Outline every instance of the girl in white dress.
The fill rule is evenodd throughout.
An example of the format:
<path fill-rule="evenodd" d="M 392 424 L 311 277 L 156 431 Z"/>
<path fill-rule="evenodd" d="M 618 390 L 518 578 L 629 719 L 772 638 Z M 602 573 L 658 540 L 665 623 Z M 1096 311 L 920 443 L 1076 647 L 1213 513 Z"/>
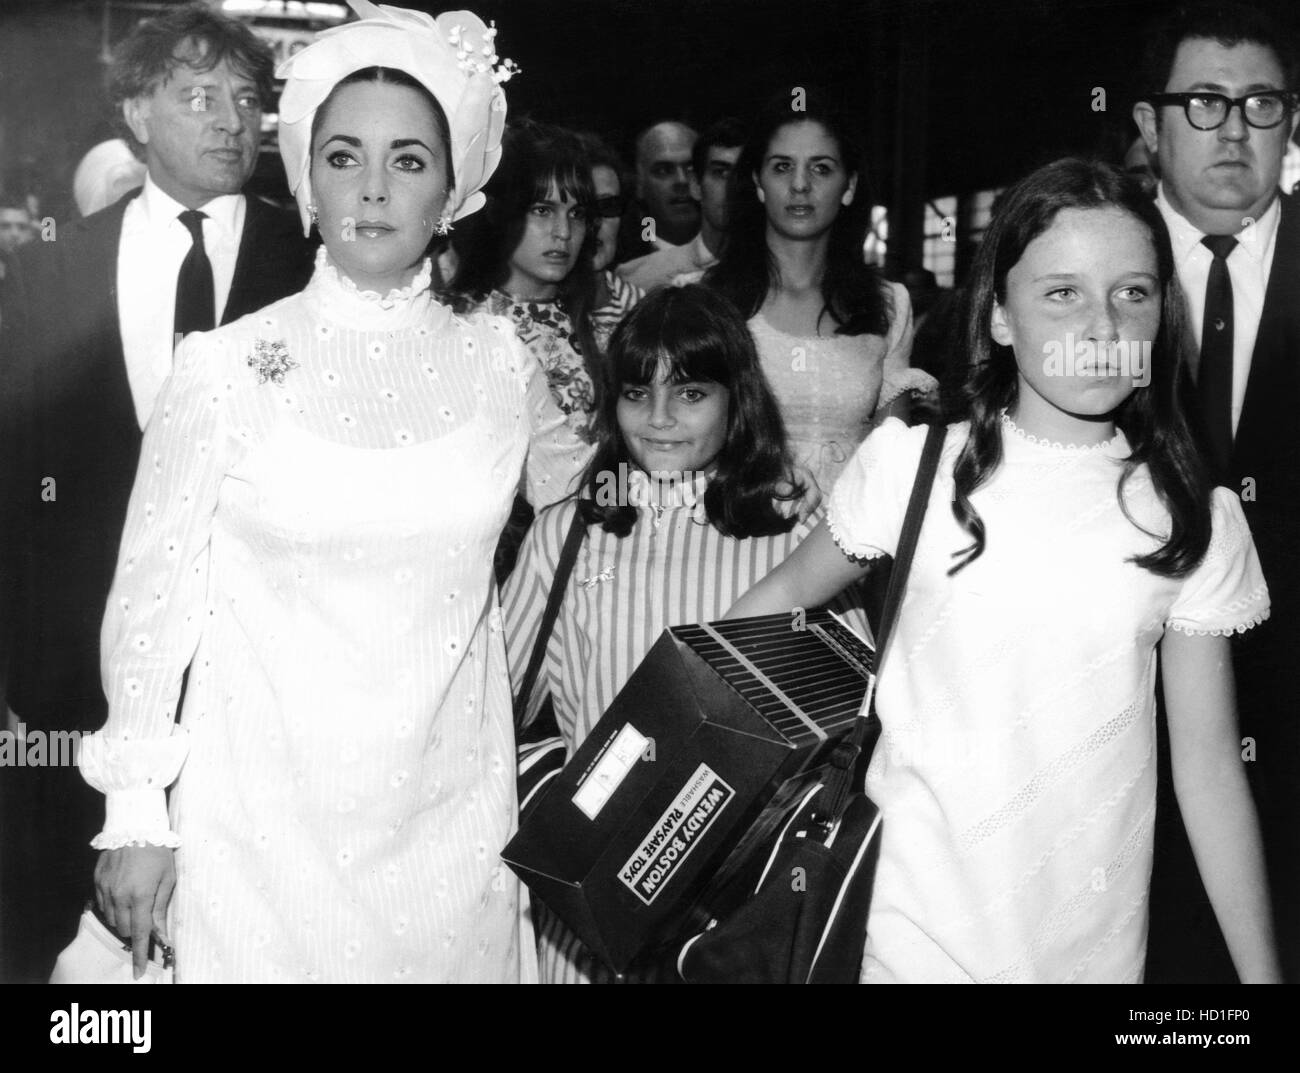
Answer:
<path fill-rule="evenodd" d="M 863 981 L 1140 981 L 1143 975 L 1155 799 L 1155 686 L 1159 651 L 1178 799 L 1201 872 L 1242 980 L 1278 980 L 1258 833 L 1238 739 L 1228 638 L 1265 618 L 1268 595 L 1239 503 L 1228 489 L 1211 489 L 1176 401 L 1186 373 L 1179 348 L 1184 322 L 1167 235 L 1159 214 L 1132 181 L 1106 166 L 1065 159 L 1040 170 L 1009 191 L 975 263 L 966 321 L 971 374 L 960 421 L 950 426 L 903 604 L 878 689 L 882 733 L 867 774 L 867 790 L 885 817 L 863 969 Z M 867 439 L 831 495 L 827 523 L 734 606 L 732 616 L 815 605 L 861 575 L 867 561 L 895 551 L 925 432 L 890 419 Z"/>
<path fill-rule="evenodd" d="M 491 554 L 521 475 L 539 504 L 561 499 L 588 454 L 568 432 L 535 362 L 501 318 L 455 316 L 430 295 L 429 241 L 482 202 L 477 191 L 496 165 L 505 109 L 491 31 L 465 11 L 441 18 L 355 3 L 364 20 L 326 33 L 282 67 L 281 152 L 306 225 L 317 222 L 324 245 L 307 290 L 216 331 L 187 338 L 147 433 L 102 636 L 109 723 L 82 748 L 83 773 L 108 799 L 96 880 L 101 907 L 113 926 L 132 937 L 140 966 L 151 925 L 175 942 L 177 981 L 512 981 L 536 977 L 519 886 L 497 858 L 516 821 L 511 700 Z M 185 668 L 191 668 L 179 727 L 173 725 Z"/>

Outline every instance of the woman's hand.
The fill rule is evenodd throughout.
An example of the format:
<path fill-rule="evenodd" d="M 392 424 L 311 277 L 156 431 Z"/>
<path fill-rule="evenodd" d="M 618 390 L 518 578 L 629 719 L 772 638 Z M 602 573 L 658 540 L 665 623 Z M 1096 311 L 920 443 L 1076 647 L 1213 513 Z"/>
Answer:
<path fill-rule="evenodd" d="M 121 937 L 131 939 L 134 975 L 137 980 L 144 974 L 148 959 L 150 934 L 155 931 L 164 943 L 171 944 L 166 932 L 166 911 L 175 886 L 174 850 L 166 847 L 147 845 L 102 851 L 95 870 L 95 883 L 97 904 L 106 921 Z"/>
<path fill-rule="evenodd" d="M 804 522 L 817 510 L 823 500 L 823 493 L 811 469 L 801 462 L 792 461 L 786 480 L 777 485 L 777 494 L 783 496 L 792 494 L 795 488 L 801 485 L 803 489 L 802 499 L 797 503 L 797 515 L 799 522 Z"/>

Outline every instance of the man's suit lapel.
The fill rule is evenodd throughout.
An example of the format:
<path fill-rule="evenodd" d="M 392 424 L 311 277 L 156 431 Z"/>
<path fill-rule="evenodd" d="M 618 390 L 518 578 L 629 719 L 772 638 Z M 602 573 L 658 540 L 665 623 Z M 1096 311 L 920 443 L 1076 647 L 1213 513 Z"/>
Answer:
<path fill-rule="evenodd" d="M 122 417 L 121 425 L 135 426 L 135 414 L 124 360 L 117 297 L 118 260 L 123 219 L 128 202 L 139 192 L 134 191 L 102 211 L 69 226 L 71 233 L 57 238 L 52 257 L 41 257 L 33 262 L 26 299 L 31 308 L 28 319 L 30 328 L 46 337 L 28 339 L 32 358 L 40 363 L 35 373 L 46 385 L 46 399 L 55 399 L 77 391 L 76 384 L 95 384 L 106 419 Z M 35 308 L 35 303 L 48 303 L 52 306 L 43 310 Z"/>
<path fill-rule="evenodd" d="M 1295 406 L 1300 397 L 1300 255 L 1300 210 L 1289 196 L 1281 195 L 1281 213 L 1270 272 L 1243 405 L 1234 446 L 1234 471 L 1249 470 L 1296 416 Z"/>
<path fill-rule="evenodd" d="M 139 192 L 138 187 L 112 205 L 75 225 L 79 229 L 81 241 L 70 245 L 68 258 L 63 268 L 66 278 L 77 280 L 79 286 L 72 290 L 74 319 L 94 327 L 102 336 L 97 342 L 97 349 L 122 361 L 121 330 L 117 299 L 118 260 L 124 215 L 128 204 Z"/>
<path fill-rule="evenodd" d="M 250 194 L 246 199 L 245 219 L 230 292 L 220 323 L 227 324 L 282 297 L 300 290 L 310 275 L 311 259 L 306 254 L 306 243 L 298 231 L 298 215 L 273 208 Z"/>

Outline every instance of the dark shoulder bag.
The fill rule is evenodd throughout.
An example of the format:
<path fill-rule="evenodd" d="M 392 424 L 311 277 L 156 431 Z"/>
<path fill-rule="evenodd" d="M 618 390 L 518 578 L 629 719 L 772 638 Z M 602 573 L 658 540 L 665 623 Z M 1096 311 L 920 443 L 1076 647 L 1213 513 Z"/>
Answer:
<path fill-rule="evenodd" d="M 822 778 L 799 799 L 776 836 L 756 885 L 743 894 L 739 906 L 682 944 L 676 962 L 682 979 L 689 983 L 856 983 L 859 975 L 882 819 L 873 803 L 853 785 L 880 731 L 875 708 L 875 687 L 902 599 L 947 429 L 942 424 L 930 426 L 899 539 L 877 635 L 874 664 L 858 719 L 844 741 L 835 747 Z"/>

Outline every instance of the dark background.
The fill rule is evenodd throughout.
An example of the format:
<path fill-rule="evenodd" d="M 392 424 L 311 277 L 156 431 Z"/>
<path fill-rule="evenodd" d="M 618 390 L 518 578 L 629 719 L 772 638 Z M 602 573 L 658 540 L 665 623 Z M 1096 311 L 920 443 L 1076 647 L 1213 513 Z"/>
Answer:
<path fill-rule="evenodd" d="M 465 4 L 500 27 L 497 51 L 519 63 L 525 73 L 508 85 L 510 112 L 597 129 L 625 148 L 632 132 L 656 118 L 679 115 L 699 125 L 725 113 L 744 116 L 773 91 L 810 83 L 827 87 L 860 114 L 874 200 L 890 206 L 896 236 L 911 233 L 911 250 L 919 253 L 923 200 L 1003 186 L 1037 164 L 1068 152 L 1118 154 L 1135 133 L 1130 119 L 1143 26 L 1173 4 L 1165 0 L 548 0 L 481 0 Z M 11 191 L 38 193 L 44 212 L 57 216 L 72 212 L 69 189 L 72 171 L 85 150 L 111 133 L 103 88 L 103 55 L 142 13 L 168 5 L 124 0 L 0 0 L 0 178 Z M 1265 3 L 1287 27 L 1300 27 L 1300 5 Z M 282 182 L 272 158 L 258 174 L 264 189 Z M 1093 110 L 1094 88 L 1104 88 L 1106 111 Z M 404 5 L 436 12 L 443 5 L 415 2 Z"/>

